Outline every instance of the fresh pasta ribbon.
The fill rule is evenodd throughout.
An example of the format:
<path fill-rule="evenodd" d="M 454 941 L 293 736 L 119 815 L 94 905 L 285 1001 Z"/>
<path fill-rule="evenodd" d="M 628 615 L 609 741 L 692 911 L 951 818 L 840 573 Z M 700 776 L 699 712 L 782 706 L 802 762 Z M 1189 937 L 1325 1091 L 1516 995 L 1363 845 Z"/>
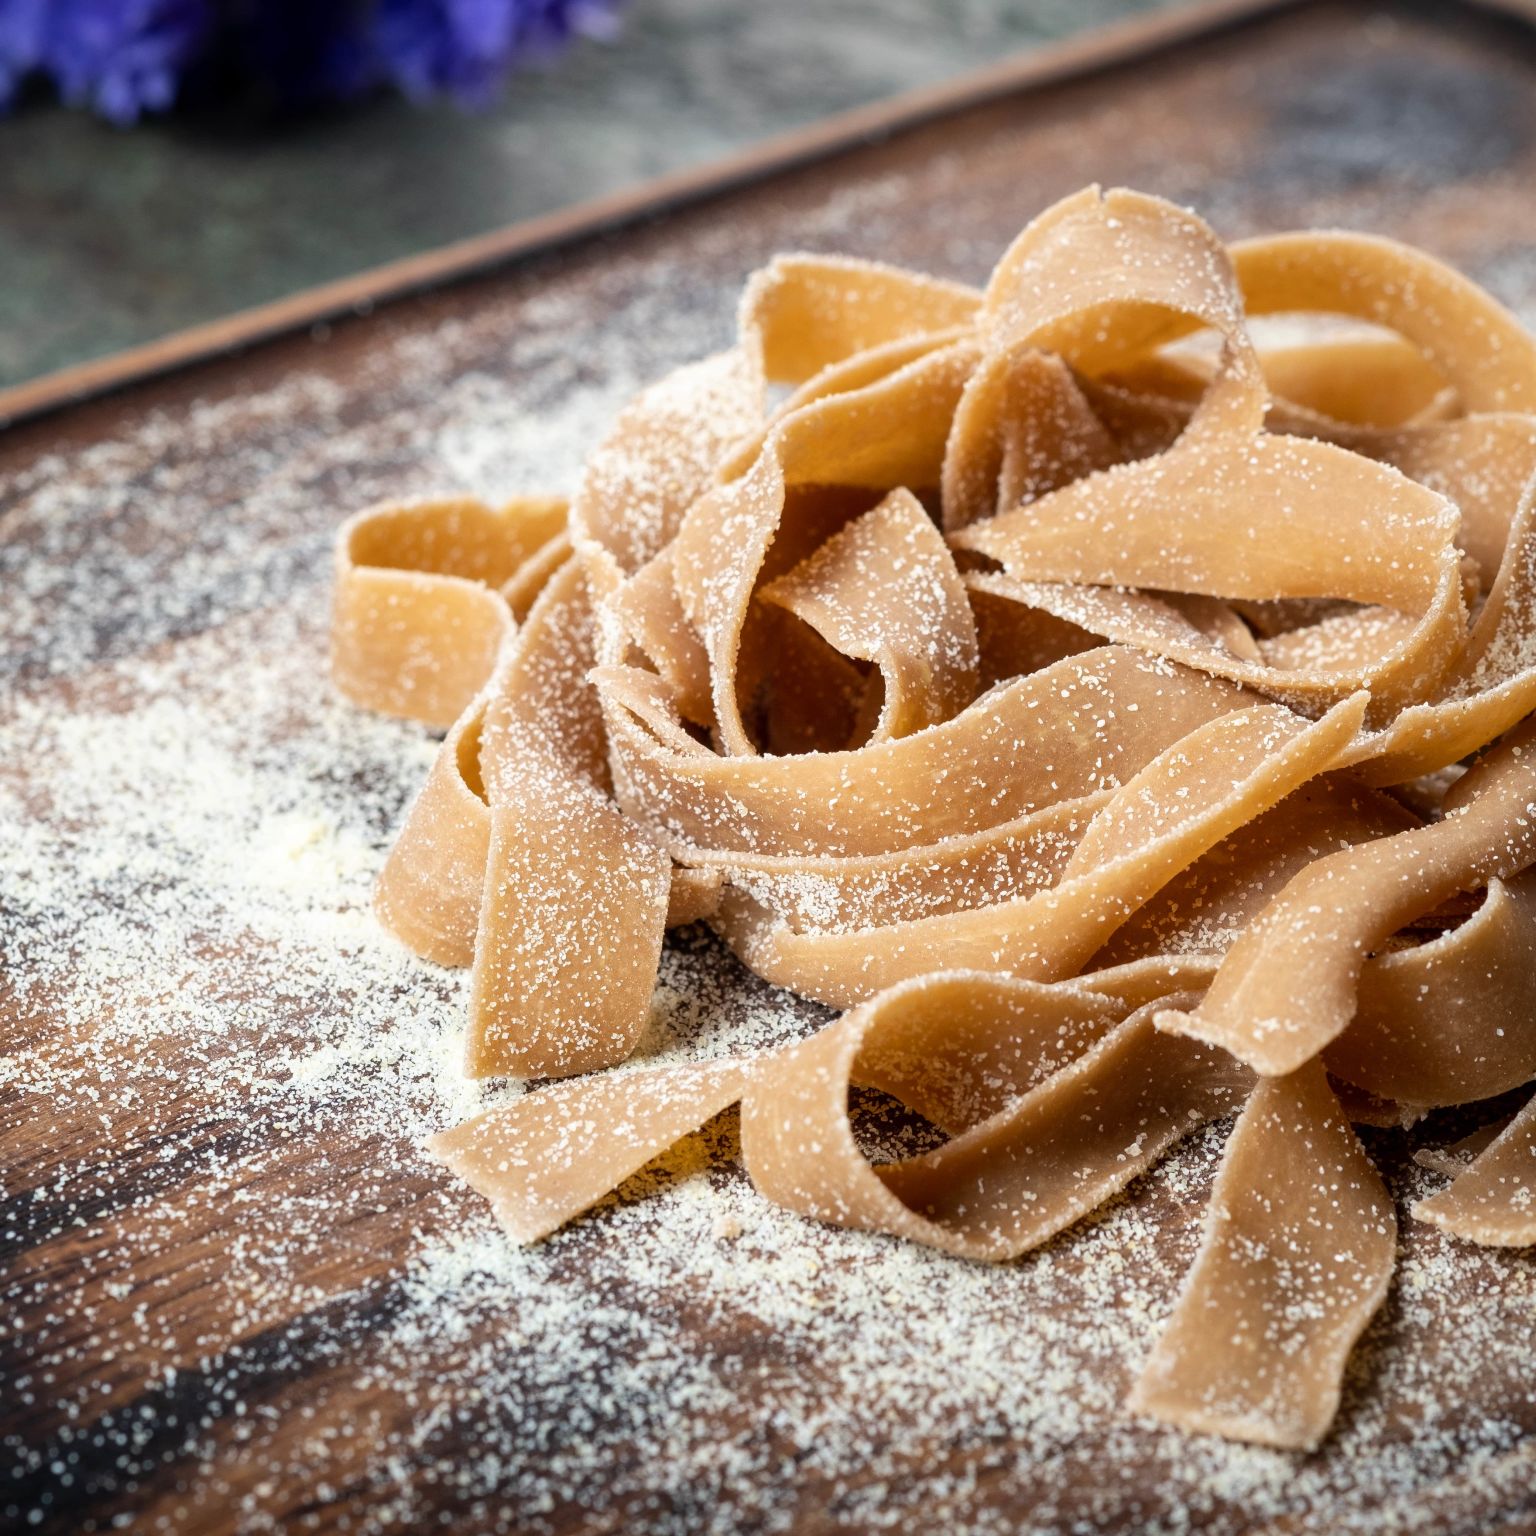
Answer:
<path fill-rule="evenodd" d="M 1131 1405 L 1170 1422 L 1288 1449 L 1309 1450 L 1321 1440 L 1336 1413 L 1347 1354 L 1386 1294 L 1395 1260 L 1396 1220 L 1388 1193 L 1347 1123 L 1318 1063 L 1313 1062 L 1291 1077 L 1266 1079 L 1249 1097 L 1230 1139 L 1211 1196 L 1203 1242 L 1174 1313 L 1135 1387 Z"/>
<path fill-rule="evenodd" d="M 383 867 L 375 892 L 375 911 L 382 922 L 417 954 L 439 965 L 463 967 L 473 962 L 490 842 L 490 816 L 480 766 L 480 746 L 488 697 L 483 693 L 451 727 Z"/>
<path fill-rule="evenodd" d="M 492 1111 L 435 1139 L 434 1150 L 490 1199 L 509 1229 L 526 1239 L 544 1235 L 596 1201 L 654 1156 L 740 1099 L 744 1163 L 759 1190 L 782 1205 L 838 1224 L 907 1236 L 971 1258 L 1008 1259 L 1043 1242 L 1129 1183 L 1176 1140 L 1239 1103 L 1251 1076 L 1219 1052 L 1156 1032 L 1147 1005 L 1128 1013 L 1124 1001 L 1074 985 L 1047 986 L 992 973 L 951 971 L 894 987 L 807 1040 L 755 1058 L 654 1068 L 559 1085 Z M 847 1113 L 848 1088 L 877 1087 L 952 1134 L 937 1152 L 876 1168 L 859 1149 Z"/>
<path fill-rule="evenodd" d="M 1212 847 L 1249 815 L 1274 803 L 1307 778 L 1325 769 L 1354 734 L 1364 713 L 1364 700 L 1346 702 L 1314 726 L 1276 705 L 1241 710 L 1196 729 L 1148 763 L 1098 810 L 1054 884 L 1011 900 L 850 932 L 799 932 L 768 921 L 756 904 L 727 896 L 718 919 L 721 930 L 749 967 L 776 983 L 834 1005 L 849 1006 L 887 984 L 948 966 L 999 970 L 1040 980 L 1059 980 L 1077 973 L 1117 926 L 1178 870 Z"/>
<path fill-rule="evenodd" d="M 762 1195 L 811 1218 L 905 1237 L 975 1261 L 1016 1258 L 1099 1206 L 1197 1126 L 1237 1111 L 1193 1271 L 1132 1397 L 1138 1409 L 1188 1428 L 1304 1450 L 1328 1432 L 1348 1355 L 1391 1280 L 1396 1220 L 1350 1121 L 1403 1127 L 1438 1106 L 1481 1104 L 1536 1079 L 1536 546 L 1536 342 L 1481 289 L 1421 252 L 1369 236 L 1300 233 L 1224 245 L 1197 216 L 1151 196 L 1087 189 L 1036 218 L 979 290 L 881 265 L 824 256 L 781 256 L 746 285 L 735 346 L 652 385 L 622 412 L 570 502 L 428 502 L 361 513 L 338 537 L 333 669 L 356 701 L 448 731 L 379 880 L 378 916 L 423 958 L 471 968 L 468 1071 L 561 1079 L 443 1133 L 433 1146 L 523 1242 L 547 1236 L 730 1105 L 741 1104 L 741 1161 Z M 707 921 L 762 978 L 846 1010 L 810 1037 L 747 1058 L 614 1068 L 641 1048 L 665 926 Z M 1536 1242 L 1536 1112 L 1530 1104 L 1412 1214 L 1491 1246 Z M 870 1161 L 854 1132 L 851 1087 L 890 1094 L 934 1134 L 930 1149 L 890 1164 Z M 1310 316 L 1279 341 L 1251 320 Z"/>
<path fill-rule="evenodd" d="M 557 498 L 519 498 L 496 508 L 470 499 L 386 505 L 359 513 L 343 526 L 337 540 L 331 664 L 338 687 L 359 705 L 442 728 L 453 724 L 490 676 L 500 649 L 566 543 L 567 503 Z"/>
<path fill-rule="evenodd" d="M 1244 930 L 1227 954 L 1204 1001 L 1193 1014 L 1169 1013 L 1168 1025 L 1223 1046 L 1265 1075 L 1286 1075 L 1327 1048 L 1348 1026 L 1355 1010 L 1360 969 L 1367 955 L 1410 921 L 1454 895 L 1518 872 L 1536 860 L 1536 723 L 1525 724 L 1465 775 L 1447 795 L 1441 820 L 1327 856 L 1304 868 Z"/>
<path fill-rule="evenodd" d="M 922 505 L 910 491 L 895 490 L 870 511 L 852 520 L 788 573 L 760 590 L 759 599 L 792 613 L 816 631 L 838 655 L 874 664 L 880 679 L 869 678 L 878 713 L 872 724 L 855 722 L 856 733 L 873 742 L 906 735 L 951 717 L 975 698 L 979 652 L 968 598 L 948 549 Z"/>
<path fill-rule="evenodd" d="M 1445 1106 L 1491 1099 L 1536 1079 L 1536 879 L 1529 870 L 1511 881 L 1490 878 L 1482 904 L 1458 925 L 1419 944 L 1375 955 L 1362 970 L 1356 1013 L 1349 1026 L 1322 1054 L 1331 1074 L 1382 1099 L 1412 1105 Z"/>
<path fill-rule="evenodd" d="M 1529 1246 L 1536 1242 L 1536 1100 L 1532 1100 L 1443 1192 L 1415 1206 L 1413 1215 L 1467 1240 L 1489 1246 Z"/>

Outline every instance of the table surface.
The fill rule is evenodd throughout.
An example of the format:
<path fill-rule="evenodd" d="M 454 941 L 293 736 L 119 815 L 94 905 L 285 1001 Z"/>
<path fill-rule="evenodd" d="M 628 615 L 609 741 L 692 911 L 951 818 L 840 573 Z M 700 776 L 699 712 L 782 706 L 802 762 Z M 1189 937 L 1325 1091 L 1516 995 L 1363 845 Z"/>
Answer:
<path fill-rule="evenodd" d="M 482 114 L 384 101 L 279 127 L 197 113 L 125 132 L 59 108 L 32 109 L 0 126 L 0 388 L 393 259 L 719 157 L 759 139 L 1117 17 L 1158 8 L 1173 0 L 774 0 L 632 0 L 616 41 L 586 42 L 546 67 L 515 76 L 501 102 Z"/>
<path fill-rule="evenodd" d="M 734 1162 L 729 1118 L 544 1246 L 516 1249 L 420 1146 L 482 1099 L 459 1075 L 464 978 L 414 961 L 371 921 L 370 882 L 435 749 L 426 732 L 364 715 L 333 698 L 324 670 L 329 541 L 345 513 L 382 496 L 559 485 L 640 381 L 725 341 L 742 278 L 779 248 L 844 249 L 976 281 L 1030 213 L 1096 178 L 1198 204 L 1224 234 L 1340 223 L 1407 237 L 1461 265 L 1536 319 L 1536 40 L 1528 27 L 1386 1 L 1318 4 L 1075 80 L 996 101 L 548 256 L 216 361 L 0 434 L 0 1248 L 0 1527 L 56 1532 L 713 1532 L 1208 1533 L 1520 1532 L 1536 1529 L 1536 1402 L 1530 1376 L 1536 1253 L 1480 1251 L 1405 1221 L 1399 1277 L 1355 1358 L 1337 1431 L 1302 1459 L 1173 1432 L 1128 1416 L 1121 1404 L 1192 1256 L 1222 1128 L 1196 1138 L 1109 1208 L 1019 1264 L 989 1267 L 797 1219 L 757 1199 Z M 824 1014 L 748 978 L 702 933 L 671 941 L 643 1055 L 650 1061 L 748 1050 L 814 1028 Z M 1371 1138 L 1401 1208 L 1435 1183 L 1410 1157 L 1451 1127 Z"/>

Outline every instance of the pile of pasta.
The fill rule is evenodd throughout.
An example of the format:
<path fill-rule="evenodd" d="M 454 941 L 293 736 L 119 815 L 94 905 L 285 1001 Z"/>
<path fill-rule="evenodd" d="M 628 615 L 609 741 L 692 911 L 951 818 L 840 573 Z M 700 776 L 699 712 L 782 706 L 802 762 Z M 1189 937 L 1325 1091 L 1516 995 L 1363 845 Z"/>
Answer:
<path fill-rule="evenodd" d="M 1132 1395 L 1139 1411 L 1191 1428 L 1293 1449 L 1315 1446 L 1335 1415 L 1348 1353 L 1390 1285 L 1395 1209 L 1353 1126 L 1411 1124 L 1432 1107 L 1500 1101 L 1417 1218 L 1477 1244 L 1536 1242 L 1536 1100 L 1510 1111 L 1536 1070 L 1536 341 L 1477 286 L 1413 248 L 1348 233 L 1299 233 L 1226 245 L 1195 215 L 1150 196 L 1091 188 L 1048 209 L 1008 249 L 982 292 L 874 263 L 805 255 L 779 258 L 746 287 L 736 345 L 645 390 L 590 459 L 574 499 L 396 504 L 359 514 L 339 536 L 333 664 L 350 698 L 448 731 L 381 878 L 379 915 L 426 959 L 472 968 L 467 1071 L 558 1079 L 439 1137 L 434 1147 L 523 1241 L 545 1236 L 735 1102 L 745 1169 L 762 1195 L 811 1218 L 908 1238 L 973 1260 L 1012 1260 L 1119 1192 L 1194 1128 L 1235 1113 L 1195 1263 Z M 642 1042 L 666 927 L 703 920 L 767 981 L 846 1011 L 812 1036 L 761 1054 L 603 1073 Z M 943 1138 L 922 1156 L 872 1163 L 850 1118 L 850 1087 L 890 1094 Z"/>

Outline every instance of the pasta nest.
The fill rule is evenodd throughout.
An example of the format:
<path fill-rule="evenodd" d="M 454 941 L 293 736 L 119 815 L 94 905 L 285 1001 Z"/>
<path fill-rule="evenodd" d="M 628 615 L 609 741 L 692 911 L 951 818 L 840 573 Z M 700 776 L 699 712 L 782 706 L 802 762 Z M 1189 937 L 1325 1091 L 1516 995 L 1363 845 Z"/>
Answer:
<path fill-rule="evenodd" d="M 1390 1284 L 1397 1235 L 1393 1205 L 1352 1126 L 1409 1123 L 1430 1108 L 1497 1099 L 1536 1074 L 1536 368 L 1536 342 L 1477 286 L 1423 253 L 1379 238 L 1323 231 L 1223 244 L 1199 217 L 1151 196 L 1092 188 L 1053 206 L 1018 236 L 981 291 L 861 260 L 783 256 L 746 285 L 736 345 L 646 389 L 591 456 L 575 498 L 390 504 L 353 517 L 338 539 L 333 665 L 340 687 L 360 704 L 448 729 L 440 755 L 382 873 L 379 916 L 424 958 L 473 968 L 467 1069 L 473 1076 L 570 1077 L 444 1133 L 435 1146 L 521 1240 L 544 1236 L 731 1103 L 740 1101 L 742 1160 L 762 1195 L 814 1218 L 903 1236 L 971 1259 L 1008 1260 L 1043 1242 L 1123 1188 L 1194 1127 L 1236 1112 L 1196 1261 L 1132 1397 L 1138 1409 L 1188 1427 L 1295 1449 L 1316 1444 L 1335 1415 L 1347 1355 Z M 758 1055 L 604 1074 L 641 1042 L 666 926 L 703 920 L 762 978 L 843 1011 L 812 1037 Z M 1536 1101 L 1413 1213 L 1475 1243 L 1536 1242 Z M 935 1131 L 932 1151 L 876 1165 L 854 1137 L 849 1086 L 882 1089 Z"/>

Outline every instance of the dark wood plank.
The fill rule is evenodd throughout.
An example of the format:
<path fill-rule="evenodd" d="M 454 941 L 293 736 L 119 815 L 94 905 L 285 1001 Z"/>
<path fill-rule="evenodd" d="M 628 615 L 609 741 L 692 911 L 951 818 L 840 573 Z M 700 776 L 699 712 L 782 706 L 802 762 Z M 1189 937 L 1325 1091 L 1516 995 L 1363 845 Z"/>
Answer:
<path fill-rule="evenodd" d="M 0 425 L 21 420 L 316 323 L 355 314 L 403 296 L 483 273 L 592 235 L 614 231 L 706 197 L 724 192 L 1003 96 L 1097 72 L 1128 58 L 1141 59 L 1298 2 L 1294 0 L 1195 0 L 1172 11 L 1136 17 L 1011 57 L 950 82 L 912 90 L 784 133 L 731 156 L 358 273 L 211 321 L 127 350 L 65 368 L 0 391 Z"/>
<path fill-rule="evenodd" d="M 1088 181 L 1124 182 L 1198 205 L 1226 233 L 1344 223 L 1422 242 L 1536 317 L 1536 45 L 1528 28 L 1462 7 L 1317 3 L 1056 84 L 1008 93 L 654 219 L 11 429 L 0 445 L 0 1018 L 0 1529 L 271 1530 L 822 1531 L 890 1528 L 1129 1531 L 1518 1530 L 1536 1527 L 1536 1413 L 1528 1365 L 1536 1270 L 1530 1255 L 1463 1252 L 1422 1230 L 1405 1231 L 1404 1278 L 1369 1337 L 1338 1436 L 1304 1463 L 1187 1440 L 1125 1420 L 1114 1407 L 1192 1250 L 1217 1137 L 1189 1148 L 1112 1212 L 1023 1264 L 985 1273 L 757 1212 L 731 1161 L 729 1124 L 670 1159 L 650 1200 L 621 1199 L 535 1254 L 520 1256 L 488 1235 L 482 1209 L 419 1154 L 419 1130 L 448 1114 L 459 984 L 370 936 L 366 885 L 431 750 L 419 731 L 359 718 L 329 699 L 322 670 L 328 539 L 343 513 L 374 498 L 449 484 L 499 494 L 519 478 L 565 472 L 629 387 L 726 339 L 736 291 L 750 268 L 786 246 L 855 251 L 976 280 L 1030 213 Z M 688 939 L 668 957 L 672 1029 L 699 1040 L 804 1030 L 820 1015 L 767 992 Z M 1399 1194 L 1416 1186 L 1408 1137 L 1376 1141 Z M 120 816 L 145 833 L 119 869 L 92 850 L 121 846 Z M 175 839 L 223 831 L 224 852 Z"/>

